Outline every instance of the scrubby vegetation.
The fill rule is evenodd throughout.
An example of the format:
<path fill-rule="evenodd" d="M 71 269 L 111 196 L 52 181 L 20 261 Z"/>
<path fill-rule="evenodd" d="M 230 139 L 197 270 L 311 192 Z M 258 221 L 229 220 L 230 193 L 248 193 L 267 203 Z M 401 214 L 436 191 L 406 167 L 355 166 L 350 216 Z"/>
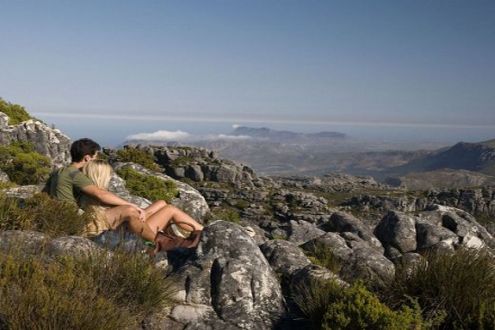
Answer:
<path fill-rule="evenodd" d="M 156 164 L 152 155 L 143 150 L 133 147 L 128 146 L 124 148 L 117 151 L 117 156 L 119 161 L 126 162 L 131 162 L 142 165 L 144 167 L 153 171 L 160 171 L 160 167 Z"/>
<path fill-rule="evenodd" d="M 6 114 L 9 118 L 9 125 L 15 125 L 27 120 L 31 119 L 31 117 L 24 107 L 20 106 L 20 105 L 7 102 L 1 98 L 0 99 L 0 112 L 2 112 Z"/>
<path fill-rule="evenodd" d="M 306 286 L 301 286 L 298 291 L 298 294 L 294 296 L 294 301 L 310 321 L 314 329 L 395 329 L 399 330 L 406 329 L 421 329 L 424 327 L 419 308 L 417 306 L 412 308 L 405 306 L 396 312 L 385 305 L 361 283 L 357 282 L 349 287 L 341 287 L 334 281 L 330 280 L 328 281 L 315 281 Z"/>
<path fill-rule="evenodd" d="M 128 166 L 127 166 L 117 170 L 117 174 L 125 180 L 127 189 L 133 194 L 143 197 L 153 201 L 158 200 L 163 200 L 170 202 L 173 198 L 177 196 L 178 192 L 177 188 L 174 182 L 169 180 L 164 180 L 151 176 L 144 175 Z"/>
<path fill-rule="evenodd" d="M 228 221 L 233 223 L 240 224 L 241 218 L 239 213 L 236 209 L 232 208 L 218 208 L 214 210 L 207 214 L 206 219 L 205 218 L 206 223 L 216 220 L 221 220 Z"/>
<path fill-rule="evenodd" d="M 74 235 L 81 234 L 85 226 L 90 220 L 91 213 L 78 214 L 77 207 L 51 198 L 47 195 L 43 193 L 23 200 L 12 198 L 0 194 L 0 230 L 33 230 L 42 232 L 53 236 Z"/>
<path fill-rule="evenodd" d="M 421 262 L 416 265 L 411 271 L 406 268 L 399 268 L 396 273 L 396 277 L 387 291 L 384 295 L 392 306 L 401 304 L 411 297 L 416 299 L 423 310 L 425 318 L 429 319 L 438 318 L 439 314 L 445 316 L 440 328 L 449 329 L 453 328 L 466 329 L 495 329 L 495 265 L 493 257 L 486 252 L 473 250 L 465 250 L 461 249 L 452 254 L 430 254 Z"/>
<path fill-rule="evenodd" d="M 137 328 L 145 315 L 153 312 L 171 302 L 171 297 L 175 290 L 170 279 L 164 279 L 159 270 L 154 268 L 145 255 L 139 254 L 132 254 L 116 251 L 111 257 L 106 253 L 95 254 L 89 257 L 76 259 L 71 257 L 66 257 L 51 261 L 43 255 L 35 256 L 20 255 L 14 252 L 7 254 L 0 254 L 0 292 L 1 328 L 14 329 L 118 329 Z"/>
<path fill-rule="evenodd" d="M 37 184 L 45 180 L 50 172 L 51 166 L 51 162 L 49 158 L 34 151 L 34 148 L 32 144 L 25 142 L 15 142 L 9 145 L 0 145 L 0 169 L 6 173 L 11 181 L 21 185 Z"/>
<path fill-rule="evenodd" d="M 313 264 L 319 265 L 328 269 L 337 275 L 341 268 L 340 263 L 332 252 L 333 251 L 321 243 L 317 242 L 309 249 L 307 249 L 306 254 Z"/>

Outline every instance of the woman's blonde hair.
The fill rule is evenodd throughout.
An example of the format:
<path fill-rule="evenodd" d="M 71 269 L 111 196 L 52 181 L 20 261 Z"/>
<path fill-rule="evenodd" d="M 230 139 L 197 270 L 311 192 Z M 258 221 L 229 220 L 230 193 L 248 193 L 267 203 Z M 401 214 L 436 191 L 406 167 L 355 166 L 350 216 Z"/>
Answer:
<path fill-rule="evenodd" d="M 111 177 L 112 172 L 112 168 L 106 161 L 100 160 L 93 160 L 84 166 L 82 171 L 92 180 L 94 184 L 100 188 L 104 189 L 108 189 L 109 184 Z"/>

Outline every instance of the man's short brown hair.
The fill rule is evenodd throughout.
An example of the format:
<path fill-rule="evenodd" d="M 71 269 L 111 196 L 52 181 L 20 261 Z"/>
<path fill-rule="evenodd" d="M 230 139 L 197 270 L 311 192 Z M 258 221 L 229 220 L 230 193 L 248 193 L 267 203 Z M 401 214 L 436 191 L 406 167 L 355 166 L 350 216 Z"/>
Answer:
<path fill-rule="evenodd" d="M 82 138 L 72 143 L 70 151 L 72 160 L 72 162 L 81 162 L 85 155 L 93 156 L 101 149 L 100 145 L 94 141 L 88 138 Z"/>

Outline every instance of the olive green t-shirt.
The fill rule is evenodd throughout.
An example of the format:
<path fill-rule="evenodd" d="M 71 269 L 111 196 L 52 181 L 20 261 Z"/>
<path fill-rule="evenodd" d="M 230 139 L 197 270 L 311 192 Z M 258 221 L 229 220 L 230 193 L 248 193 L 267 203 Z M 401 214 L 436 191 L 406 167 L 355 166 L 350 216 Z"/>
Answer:
<path fill-rule="evenodd" d="M 68 202 L 77 205 L 80 197 L 82 193 L 82 189 L 87 186 L 94 184 L 90 178 L 89 178 L 74 166 L 68 166 L 57 170 L 52 173 L 45 187 L 44 191 L 48 192 L 49 195 L 59 200 Z"/>

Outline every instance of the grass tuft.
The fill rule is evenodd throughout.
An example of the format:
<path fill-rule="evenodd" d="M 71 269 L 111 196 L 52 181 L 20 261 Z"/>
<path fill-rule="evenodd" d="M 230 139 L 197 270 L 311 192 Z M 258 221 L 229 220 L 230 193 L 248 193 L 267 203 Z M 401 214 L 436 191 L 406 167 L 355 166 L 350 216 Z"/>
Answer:
<path fill-rule="evenodd" d="M 388 298 L 391 306 L 400 304 L 410 297 L 416 299 L 421 306 L 426 319 L 434 319 L 441 315 L 445 316 L 440 327 L 445 328 L 482 329 L 495 329 L 495 265 L 493 257 L 484 251 L 461 249 L 451 254 L 431 253 L 426 258 L 412 269 L 397 269 L 395 279 L 383 296 Z"/>
<path fill-rule="evenodd" d="M 82 233 L 86 224 L 90 221 L 93 215 L 89 213 L 79 214 L 77 207 L 51 198 L 47 194 L 41 193 L 23 200 L 20 200 L 0 194 L 0 230 L 32 230 L 42 232 L 54 237 L 58 236 L 77 235 Z"/>
<path fill-rule="evenodd" d="M 126 147 L 117 151 L 117 156 L 119 161 L 124 162 L 131 162 L 142 165 L 144 167 L 150 170 L 160 172 L 161 170 L 160 166 L 154 162 L 154 156 L 145 151 L 134 147 L 126 146 Z"/>
<path fill-rule="evenodd" d="M 0 254 L 0 306 L 2 326 L 9 329 L 120 329 L 137 328 L 144 316 L 170 303 L 174 291 L 171 279 L 164 279 L 160 272 L 152 266 L 145 256 L 137 254 L 131 255 L 118 252 L 112 256 L 102 253 L 85 258 L 75 258 L 67 257 L 53 261 L 43 256 L 22 256 L 12 252 Z"/>

